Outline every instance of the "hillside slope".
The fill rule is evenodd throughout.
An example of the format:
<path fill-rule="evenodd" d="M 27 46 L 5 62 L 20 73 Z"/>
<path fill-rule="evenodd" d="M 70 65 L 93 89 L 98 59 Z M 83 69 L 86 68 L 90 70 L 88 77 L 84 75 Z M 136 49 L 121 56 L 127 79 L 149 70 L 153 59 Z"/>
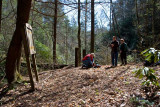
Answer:
<path fill-rule="evenodd" d="M 48 107 L 68 107 L 66 106 L 73 107 L 83 106 L 86 107 L 91 107 L 95 106 L 102 107 L 116 107 L 114 106 L 121 107 L 129 107 L 133 106 L 131 100 L 132 97 L 136 96 L 140 96 L 145 97 L 141 88 L 141 80 L 135 78 L 133 73 L 133 69 L 137 68 L 138 65 L 130 65 L 132 64 L 124 66 L 119 66 L 115 68 L 109 68 L 109 66 L 103 66 L 100 68 L 81 69 L 81 68 L 66 68 L 50 71 L 46 71 L 39 73 L 39 77 L 40 79 L 39 83 L 36 83 L 36 91 L 32 92 L 26 92 L 29 90 L 30 86 L 29 84 L 22 84 L 18 85 L 15 89 L 9 91 L 5 96 L 0 99 L 0 105 L 5 106 L 28 106 L 26 107 L 32 106 L 39 107 L 43 106 Z"/>

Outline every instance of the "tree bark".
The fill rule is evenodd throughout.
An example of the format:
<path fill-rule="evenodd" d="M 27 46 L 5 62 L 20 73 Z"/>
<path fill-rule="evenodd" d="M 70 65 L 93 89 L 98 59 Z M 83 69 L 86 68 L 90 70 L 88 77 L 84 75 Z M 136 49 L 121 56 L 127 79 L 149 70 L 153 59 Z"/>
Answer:
<path fill-rule="evenodd" d="M 53 65 L 55 65 L 57 61 L 56 60 L 56 48 L 57 34 L 57 4 L 58 0 L 55 0 L 55 8 L 54 13 L 55 11 L 54 20 L 54 28 L 53 41 Z"/>
<path fill-rule="evenodd" d="M 113 11 L 113 17 L 114 15 L 113 19 L 115 20 L 115 22 L 117 29 L 118 33 L 118 37 L 121 38 L 120 33 L 119 27 L 116 16 L 114 12 L 114 8 Z"/>
<path fill-rule="evenodd" d="M 153 42 L 152 41 L 153 45 L 155 44 L 154 41 L 156 41 L 155 32 L 155 18 L 156 4 L 156 0 L 152 0 L 152 9 L 153 7 L 152 14 L 152 30 Z"/>
<path fill-rule="evenodd" d="M 0 33 L 1 31 L 1 25 L 2 13 L 2 0 L 0 0 Z"/>
<path fill-rule="evenodd" d="M 91 0 L 91 47 L 90 52 L 93 53 L 94 53 L 94 0 Z"/>
<path fill-rule="evenodd" d="M 87 33 L 86 35 L 87 31 L 87 9 L 88 1 L 86 0 L 85 9 L 85 40 L 84 38 L 85 42 L 85 51 L 87 48 L 87 42 L 86 37 L 87 39 Z"/>
<path fill-rule="evenodd" d="M 34 11 L 33 11 L 35 8 L 35 0 L 32 2 L 32 6 L 33 10 L 31 12 L 31 20 L 32 18 L 31 22 L 31 26 L 33 26 L 34 20 Z"/>
<path fill-rule="evenodd" d="M 6 70 L 6 76 L 9 84 L 13 82 L 15 77 L 16 61 L 18 60 L 21 53 L 22 41 L 22 36 L 23 32 L 21 32 L 22 30 L 20 29 L 24 29 L 24 23 L 28 23 L 30 10 L 31 6 L 31 1 L 33 0 L 18 0 L 17 9 L 17 14 L 16 25 L 16 29 L 13 35 L 8 51 L 6 61 L 5 72 Z"/>
<path fill-rule="evenodd" d="M 135 0 L 135 4 L 136 14 L 136 20 L 137 18 L 136 22 L 137 32 L 138 37 L 138 41 L 141 41 L 141 37 L 142 38 L 140 33 L 139 26 L 140 22 L 139 24 L 139 18 L 138 5 L 137 0 Z M 137 45 L 138 49 L 141 50 L 142 46 L 142 42 L 138 42 L 138 45 L 137 43 L 138 47 Z"/>
<path fill-rule="evenodd" d="M 80 34 L 81 30 L 80 17 L 81 10 L 80 9 L 80 0 L 78 0 L 78 47 L 79 49 L 78 54 L 79 52 L 78 59 L 78 67 L 80 65 L 81 59 L 81 41 Z"/>
<path fill-rule="evenodd" d="M 112 4 L 110 2 L 110 32 L 112 29 L 112 23 L 111 25 L 112 21 L 112 14 L 111 16 L 112 12 Z"/>
<path fill-rule="evenodd" d="M 66 64 L 68 64 L 68 25 L 67 24 L 69 23 L 66 23 L 66 30 L 65 43 L 65 56 Z"/>
<path fill-rule="evenodd" d="M 135 0 L 136 10 L 137 23 L 138 26 L 139 24 L 139 18 L 138 9 L 138 5 L 137 7 L 138 3 L 137 5 L 137 0 Z"/>
<path fill-rule="evenodd" d="M 112 17 L 112 19 L 109 20 L 112 20 L 112 26 L 113 26 L 113 30 L 115 33 L 116 34 L 116 30 L 115 30 L 115 21 L 114 21 L 114 15 L 113 15 L 113 4 L 112 4 L 112 0 L 110 0 L 110 5 L 112 6 L 110 8 L 111 10 L 110 10 L 110 13 L 112 13 L 112 15 L 110 16 L 110 18 Z M 110 26 L 111 27 L 111 25 Z M 110 22 L 111 22 L 111 21 Z M 110 23 L 111 24 L 111 23 Z"/>
<path fill-rule="evenodd" d="M 112 16 L 113 22 L 114 32 L 115 30 L 115 23 L 117 28 L 118 33 L 118 37 L 121 38 L 120 36 L 120 32 L 119 28 L 116 17 L 114 12 L 113 3 L 112 5 L 112 0 L 110 0 L 112 12 Z"/>

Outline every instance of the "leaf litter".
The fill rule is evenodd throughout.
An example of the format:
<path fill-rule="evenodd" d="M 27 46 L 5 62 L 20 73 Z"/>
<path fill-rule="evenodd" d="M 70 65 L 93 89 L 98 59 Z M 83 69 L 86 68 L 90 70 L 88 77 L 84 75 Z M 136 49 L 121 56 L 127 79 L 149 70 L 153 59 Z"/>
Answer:
<path fill-rule="evenodd" d="M 125 66 L 120 66 L 113 68 L 105 69 L 109 67 L 108 65 L 103 66 L 100 68 L 81 69 L 80 67 L 76 68 L 66 68 L 50 71 L 43 71 L 43 74 L 39 75 L 40 82 L 36 83 L 35 82 L 36 91 L 30 93 L 26 92 L 30 89 L 30 84 L 21 84 L 16 87 L 8 92 L 5 96 L 0 99 L 0 105 L 10 107 L 15 106 L 19 106 L 46 107 L 131 107 L 133 106 L 130 100 L 133 95 L 139 95 L 143 96 L 144 94 L 142 90 L 141 89 L 141 80 L 137 79 L 132 72 L 138 65 L 133 65 L 129 64 Z M 26 80 L 29 77 L 25 77 Z"/>

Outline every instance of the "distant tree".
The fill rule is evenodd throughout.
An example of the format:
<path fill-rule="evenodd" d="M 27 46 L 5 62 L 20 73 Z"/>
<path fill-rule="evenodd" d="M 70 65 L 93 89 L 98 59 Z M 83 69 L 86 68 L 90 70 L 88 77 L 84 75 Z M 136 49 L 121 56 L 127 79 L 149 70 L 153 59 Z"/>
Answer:
<path fill-rule="evenodd" d="M 78 0 L 78 44 L 79 52 L 78 56 L 79 54 L 78 59 L 79 57 L 78 61 L 80 66 L 81 58 L 81 38 L 80 34 L 81 32 L 81 28 L 80 17 L 81 13 L 80 15 L 81 11 L 80 6 L 80 0 Z"/>
<path fill-rule="evenodd" d="M 28 23 L 30 11 L 31 5 L 31 1 L 33 0 L 18 0 L 17 7 L 17 15 L 16 24 L 16 28 L 11 41 L 10 44 L 7 55 L 6 62 L 6 68 L 5 66 L 6 75 L 9 84 L 14 81 L 15 75 L 14 75 L 15 73 L 16 63 L 19 58 L 21 53 L 22 41 L 22 33 L 23 33 L 21 29 L 24 29 L 24 23 Z"/>
<path fill-rule="evenodd" d="M 154 38 L 152 43 L 155 43 L 153 42 L 156 40 L 155 33 L 155 24 L 156 14 L 155 16 L 156 12 L 156 6 L 157 0 L 152 0 L 152 34 L 153 38 Z M 153 44 L 153 45 L 154 45 L 155 44 Z"/>
<path fill-rule="evenodd" d="M 1 31 L 1 26 L 2 14 L 2 0 L 0 0 L 0 33 Z"/>
<path fill-rule="evenodd" d="M 91 0 L 91 43 L 90 52 L 93 53 L 94 53 L 94 40 L 95 42 L 94 37 L 94 25 L 95 27 L 94 23 L 95 25 L 94 20 L 95 20 L 94 17 L 94 0 Z"/>
<path fill-rule="evenodd" d="M 87 48 L 86 44 L 87 46 L 87 39 L 86 41 L 87 37 L 87 33 L 86 35 L 87 31 L 87 9 L 88 1 L 86 0 L 85 7 L 85 37 L 84 41 L 86 42 L 84 42 L 85 46 L 85 51 Z"/>
<path fill-rule="evenodd" d="M 57 40 L 57 8 L 58 10 L 57 6 L 58 0 L 55 0 L 55 4 L 54 15 L 54 28 L 53 33 L 54 31 L 53 36 L 53 63 L 55 66 L 56 62 L 56 46 L 57 42 L 56 44 Z"/>

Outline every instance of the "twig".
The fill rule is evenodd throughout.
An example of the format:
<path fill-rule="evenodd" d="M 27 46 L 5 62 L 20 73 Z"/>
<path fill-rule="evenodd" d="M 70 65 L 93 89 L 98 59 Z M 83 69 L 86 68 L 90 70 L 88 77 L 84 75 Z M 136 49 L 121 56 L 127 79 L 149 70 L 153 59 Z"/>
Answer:
<path fill-rule="evenodd" d="M 0 63 L 4 61 L 6 58 L 6 57 L 1 60 L 0 59 Z"/>

